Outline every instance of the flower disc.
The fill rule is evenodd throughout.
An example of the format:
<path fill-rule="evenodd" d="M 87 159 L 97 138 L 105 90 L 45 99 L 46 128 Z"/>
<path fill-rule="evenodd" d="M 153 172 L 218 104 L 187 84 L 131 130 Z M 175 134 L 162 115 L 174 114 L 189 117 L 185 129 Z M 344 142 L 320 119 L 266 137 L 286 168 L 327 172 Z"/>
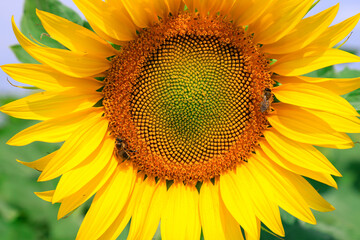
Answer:
<path fill-rule="evenodd" d="M 114 135 L 123 140 L 131 158 L 146 174 L 165 178 L 169 180 L 196 181 L 212 178 L 245 160 L 257 142 L 259 136 L 266 125 L 264 114 L 259 110 L 265 88 L 271 87 L 270 73 L 267 69 L 268 62 L 252 42 L 250 37 L 246 36 L 242 28 L 236 28 L 217 19 L 201 18 L 181 15 L 160 23 L 141 33 L 138 39 L 129 43 L 123 50 L 120 56 L 113 59 L 113 64 L 106 80 L 104 104 Z"/>

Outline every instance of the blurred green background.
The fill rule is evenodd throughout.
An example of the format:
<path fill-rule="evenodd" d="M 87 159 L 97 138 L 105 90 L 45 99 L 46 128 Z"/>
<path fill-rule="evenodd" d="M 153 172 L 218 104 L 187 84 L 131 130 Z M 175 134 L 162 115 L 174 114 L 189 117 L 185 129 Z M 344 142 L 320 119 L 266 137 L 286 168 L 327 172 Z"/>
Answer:
<path fill-rule="evenodd" d="M 0 113 L 0 240 L 9 240 L 28 239 L 40 240 L 44 239 L 59 240 L 75 239 L 76 233 L 89 204 L 87 203 L 69 216 L 60 220 L 56 220 L 58 205 L 52 205 L 36 197 L 35 192 L 51 190 L 55 188 L 57 180 L 41 183 L 36 182 L 39 173 L 16 162 L 16 159 L 29 162 L 44 156 L 59 148 L 60 144 L 35 143 L 22 147 L 14 147 L 6 145 L 6 141 L 18 132 L 36 123 L 37 121 L 19 120 Z M 282 211 L 282 215 L 286 233 L 285 239 L 340 240 L 356 240 L 360 238 L 360 144 L 356 143 L 355 148 L 347 150 L 320 149 L 344 176 L 336 179 L 340 190 L 333 189 L 325 185 L 310 180 L 313 185 L 337 210 L 329 213 L 321 213 L 313 211 L 319 224 L 314 226 L 304 223 Z M 27 0 L 23 17 L 20 26 L 23 33 L 31 33 L 32 37 L 43 43 L 53 47 L 63 47 L 55 41 L 45 35 L 40 40 L 40 35 L 45 32 L 35 14 L 35 7 L 57 14 L 86 27 L 90 28 L 87 22 L 80 17 L 77 13 L 66 7 L 56 0 L 37 1 L 33 0 Z M 360 77 L 360 71 L 346 68 L 336 71 L 334 67 L 329 67 L 310 74 L 315 77 Z M 31 63 L 35 62 L 18 44 L 11 47 L 19 61 Z M 358 90 L 344 96 L 358 111 L 360 108 L 360 91 Z M 17 98 L 2 94 L 0 94 L 0 106 Z M 268 240 L 281 239 L 268 233 L 265 226 L 261 239 Z M 360 142 L 360 134 L 350 135 L 355 142 Z M 357 54 L 352 48 L 347 50 Z M 126 237 L 126 232 L 122 237 Z"/>

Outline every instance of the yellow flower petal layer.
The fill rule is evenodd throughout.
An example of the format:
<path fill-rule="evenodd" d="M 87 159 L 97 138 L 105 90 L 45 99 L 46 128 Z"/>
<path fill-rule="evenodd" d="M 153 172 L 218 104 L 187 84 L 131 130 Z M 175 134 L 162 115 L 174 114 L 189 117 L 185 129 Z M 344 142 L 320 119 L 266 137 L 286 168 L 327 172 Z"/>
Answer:
<path fill-rule="evenodd" d="M 98 35 L 107 40 L 113 43 L 120 44 L 124 41 L 128 41 L 132 40 L 136 38 L 136 29 L 133 23 L 123 8 L 117 8 L 111 7 L 111 5 L 101 0 L 95 0 L 91 1 L 85 0 L 74 0 L 74 2 L 84 15 L 89 22 L 92 27 Z M 119 9 L 119 11 L 116 10 Z"/>
<path fill-rule="evenodd" d="M 284 54 L 296 51 L 303 48 L 308 45 L 324 32 L 334 19 L 337 13 L 339 8 L 339 4 L 338 4 L 320 13 L 302 20 L 291 32 L 282 38 L 278 41 L 272 44 L 267 44 L 262 47 L 262 51 L 268 53 L 280 54 Z"/>
<path fill-rule="evenodd" d="M 158 22 L 158 17 L 155 11 L 153 3 L 153 0 L 121 0 L 122 3 L 126 10 L 129 14 L 131 18 L 135 25 L 141 28 L 145 28 L 150 26 L 157 22 Z"/>
<path fill-rule="evenodd" d="M 279 57 L 277 62 L 271 66 L 271 71 L 281 75 L 290 76 L 294 76 L 301 75 L 329 66 L 337 64 L 356 62 L 360 62 L 360 57 L 344 51 L 338 49 L 310 48 L 306 48 L 302 50 L 280 58 Z"/>
<path fill-rule="evenodd" d="M 78 111 L 92 107 L 94 105 L 103 97 L 101 93 L 93 92 L 80 92 L 72 89 L 61 92 L 49 92 L 51 91 L 37 93 L 12 102 L 0 107 L 0 111 L 17 118 L 39 120 L 47 120 L 47 119 L 60 117 L 70 113 Z"/>
<path fill-rule="evenodd" d="M 108 121 L 105 119 L 98 116 L 91 116 L 85 120 L 83 125 L 78 128 L 68 139 L 63 145 L 60 149 L 56 155 L 47 166 L 39 177 L 38 181 L 47 181 L 57 177 L 67 172 L 77 166 L 85 160 L 99 145 L 102 141 L 108 129 Z"/>
<path fill-rule="evenodd" d="M 249 32 L 255 32 L 254 41 L 263 44 L 269 44 L 273 43 L 277 41 L 290 32 L 301 20 L 305 15 L 313 3 L 313 0 L 278 0 L 273 2 L 273 3 L 261 17 L 255 22 L 249 26 Z"/>
<path fill-rule="evenodd" d="M 60 219 L 68 214 L 88 200 L 91 197 L 100 189 L 104 186 L 104 185 L 111 177 L 116 169 L 118 165 L 117 158 L 113 157 L 110 162 L 107 163 L 106 167 L 101 170 L 92 180 L 80 188 L 77 192 L 70 196 L 62 200 L 59 210 L 57 218 Z"/>
<path fill-rule="evenodd" d="M 202 185 L 200 191 L 199 205 L 200 215 L 203 233 L 205 239 L 210 240 L 243 239 L 239 224 L 236 221 L 231 215 L 226 208 L 221 198 L 220 193 L 219 184 L 217 180 L 214 186 L 210 181 L 205 181 Z"/>
<path fill-rule="evenodd" d="M 312 43 L 308 46 L 316 48 L 321 47 L 321 48 L 328 47 L 330 48 L 334 46 L 351 33 L 351 32 L 354 28 L 358 22 L 360 18 L 360 13 L 350 18 L 349 18 L 342 22 L 330 27 L 324 32 Z"/>
<path fill-rule="evenodd" d="M 100 116 L 104 113 L 102 108 L 90 108 L 63 116 L 58 118 L 51 119 L 37 124 L 26 129 L 18 133 L 9 140 L 7 144 L 14 146 L 23 146 L 31 143 L 35 141 L 51 142 L 52 143 L 65 141 L 77 128 L 83 124 L 82 121 L 86 118 L 90 116 Z"/>
<path fill-rule="evenodd" d="M 65 75 L 45 65 L 35 64 L 9 64 L 1 66 L 1 69 L 14 79 L 19 82 L 35 86 L 42 89 L 50 91 L 63 91 L 67 88 L 76 88 L 81 89 L 85 91 L 95 91 L 104 85 L 103 83 L 92 78 L 76 78 Z"/>
<path fill-rule="evenodd" d="M 296 188 L 303 197 L 308 204 L 309 207 L 317 211 L 325 212 L 332 211 L 335 209 L 332 205 L 325 200 L 311 185 L 310 183 L 309 183 L 302 177 L 292 173 L 286 173 L 289 174 L 289 180 Z M 285 171 L 280 169 L 279 167 L 279 171 Z"/>
<path fill-rule="evenodd" d="M 110 66 L 110 62 L 105 58 L 90 56 L 85 53 L 80 53 L 72 52 L 67 50 L 50 48 L 45 47 L 41 47 L 33 43 L 24 36 L 19 30 L 13 20 L 13 30 L 15 34 L 17 39 L 23 48 L 33 57 L 40 62 L 49 66 L 55 69 L 60 72 L 73 77 L 80 77 L 78 78 L 93 76 L 103 72 L 107 70 Z"/>
<path fill-rule="evenodd" d="M 329 48 L 331 49 L 309 47 L 302 50 L 280 58 L 276 57 L 279 60 L 271 66 L 271 70 L 276 73 L 281 75 L 290 76 L 302 75 L 325 67 L 337 64 L 356 62 L 360 62 L 360 57 L 357 56 L 342 50 Z"/>
<path fill-rule="evenodd" d="M 77 52 L 84 53 L 88 53 L 92 55 L 96 55 L 104 58 L 109 57 L 116 54 L 116 50 L 108 43 L 102 39 L 97 35 L 93 32 L 85 28 L 66 19 L 44 11 L 36 10 L 37 15 L 41 21 L 44 28 L 50 35 L 52 37 L 72 51 Z"/>
<path fill-rule="evenodd" d="M 342 116 L 357 116 L 359 115 L 355 109 L 343 98 L 328 90 L 311 84 L 295 83 L 291 84 L 289 83 L 277 87 L 273 89 L 275 96 L 282 102 L 298 106 L 316 110 L 324 111 L 336 114 Z"/>
<path fill-rule="evenodd" d="M 305 176 L 310 178 L 328 185 L 332 187 L 337 188 L 337 184 L 330 174 L 325 170 L 329 167 L 322 168 L 321 172 L 312 170 L 311 166 L 315 164 L 319 170 L 319 165 L 322 166 L 323 164 L 322 162 L 316 161 L 314 163 L 303 158 L 302 157 L 286 159 L 275 150 L 265 141 L 260 144 L 262 150 L 258 149 L 256 153 L 264 157 L 263 155 L 266 154 L 270 160 L 285 169 L 300 175 Z"/>
<path fill-rule="evenodd" d="M 268 160 L 257 155 L 253 155 L 254 157 L 250 159 L 247 164 L 249 170 L 254 178 L 257 182 L 261 183 L 260 186 L 266 194 L 269 199 L 294 216 L 302 220 L 311 224 L 315 224 L 316 221 L 311 211 L 308 207 L 307 203 L 294 186 L 289 182 L 288 177 L 289 179 L 288 172 L 278 172 L 277 169 L 274 169 L 275 165 L 271 164 Z"/>
<path fill-rule="evenodd" d="M 285 235 L 280 216 L 280 213 L 278 207 L 275 203 L 270 201 L 259 185 L 260 183 L 256 182 L 254 178 L 249 171 L 245 165 L 237 167 L 235 175 L 238 181 L 238 188 L 245 192 L 244 195 L 246 194 L 249 198 L 249 202 L 254 206 L 254 210 L 256 217 L 264 223 L 271 230 L 278 235 L 283 236 Z M 249 231 L 246 232 L 251 235 Z"/>
<path fill-rule="evenodd" d="M 130 220 L 135 208 L 139 206 L 136 205 L 143 192 L 145 187 L 144 180 L 144 176 L 145 175 L 140 172 L 139 172 L 136 177 L 133 190 L 130 197 L 129 197 L 128 201 L 116 218 L 106 231 L 103 234 L 99 239 L 100 240 L 113 240 L 117 239 Z M 161 186 L 166 189 L 166 185 Z"/>
<path fill-rule="evenodd" d="M 67 50 L 47 48 L 37 47 L 27 47 L 25 50 L 38 61 L 51 67 L 58 71 L 70 76 L 80 78 L 85 77 L 94 76 L 103 72 L 109 69 L 111 64 L 107 59 L 103 58 L 93 57 L 88 55 L 84 53 L 80 53 L 72 52 Z"/>
<path fill-rule="evenodd" d="M 104 169 L 107 163 L 114 160 L 112 157 L 114 149 L 115 143 L 113 137 L 108 136 L 104 140 L 94 152 L 90 155 L 78 166 L 74 169 L 64 174 L 61 178 L 57 185 L 55 193 L 53 198 L 53 202 L 59 202 L 63 199 L 77 192 L 83 186 L 90 182 L 94 178 L 98 175 L 101 170 Z"/>
<path fill-rule="evenodd" d="M 313 110 L 309 109 L 303 109 L 306 111 L 320 118 L 326 122 L 330 127 L 336 131 L 350 133 L 359 133 L 360 131 L 360 120 L 358 117 L 352 116 L 341 116 L 334 114 L 322 111 Z"/>
<path fill-rule="evenodd" d="M 57 153 L 57 151 L 54 151 L 54 152 L 43 157 L 39 159 L 32 162 L 25 162 L 18 160 L 16 161 L 26 166 L 34 169 L 38 171 L 43 171 L 43 170 L 49 162 Z"/>
<path fill-rule="evenodd" d="M 260 233 L 257 227 L 255 210 L 249 195 L 247 191 L 242 190 L 240 186 L 241 182 L 233 171 L 229 171 L 229 172 L 221 176 L 220 181 L 220 186 L 221 196 L 223 200 L 226 207 L 239 224 L 243 227 L 242 228 L 254 238 L 259 240 Z"/>
<path fill-rule="evenodd" d="M 133 188 L 136 176 L 136 172 L 130 163 L 125 162 L 120 164 L 114 174 L 104 186 L 95 196 L 90 208 L 85 217 L 82 223 L 76 238 L 77 240 L 88 239 L 98 239 L 107 229 L 113 222 L 126 204 Z"/>
<path fill-rule="evenodd" d="M 161 233 L 162 239 L 167 240 L 171 240 L 176 239 L 180 240 L 195 239 L 199 239 L 201 231 L 201 226 L 199 216 L 198 201 L 199 203 L 199 195 L 197 189 L 193 186 L 184 186 L 183 183 L 175 183 L 168 189 L 168 201 L 164 210 L 163 211 L 161 219 Z"/>
<path fill-rule="evenodd" d="M 273 104 L 273 106 L 276 110 L 272 113 L 268 115 L 267 119 L 272 127 L 273 127 L 283 135 L 295 141 L 320 146 L 338 148 L 350 148 L 354 145 L 352 141 L 346 134 L 335 131 L 323 120 L 315 115 L 296 106 L 281 103 Z"/>
<path fill-rule="evenodd" d="M 311 169 L 311 170 L 325 173 L 329 173 L 336 176 L 341 176 L 341 175 L 332 164 L 328 161 L 324 155 L 311 145 L 293 141 L 283 136 L 273 129 L 268 131 L 264 131 L 265 138 L 271 147 L 276 150 L 278 154 L 287 159 L 296 165 L 300 165 L 305 168 Z"/>
<path fill-rule="evenodd" d="M 50 190 L 50 191 L 39 192 L 35 192 L 36 195 L 40 198 L 45 201 L 50 202 L 52 201 L 53 193 L 54 195 L 54 190 Z"/>
<path fill-rule="evenodd" d="M 316 78 L 300 76 L 296 77 L 276 76 L 275 75 L 275 80 L 283 84 L 294 83 L 310 83 L 317 86 L 327 89 L 338 95 L 342 95 L 348 93 L 357 89 L 360 88 L 360 78 Z"/>
<path fill-rule="evenodd" d="M 252 23 L 260 17 L 264 12 L 268 10 L 268 9 L 274 1 L 268 0 L 270 1 L 256 0 L 250 0 L 248 1 L 238 0 L 234 2 L 229 14 L 232 19 L 237 26 L 244 26 Z"/>
<path fill-rule="evenodd" d="M 167 202 L 167 194 L 166 183 L 163 181 L 159 181 L 156 185 L 155 178 L 148 177 L 144 182 L 144 187 L 140 197 L 137 200 L 131 220 L 131 224 L 129 234 L 127 239 L 142 240 L 152 239 L 158 227 L 162 211 Z"/>

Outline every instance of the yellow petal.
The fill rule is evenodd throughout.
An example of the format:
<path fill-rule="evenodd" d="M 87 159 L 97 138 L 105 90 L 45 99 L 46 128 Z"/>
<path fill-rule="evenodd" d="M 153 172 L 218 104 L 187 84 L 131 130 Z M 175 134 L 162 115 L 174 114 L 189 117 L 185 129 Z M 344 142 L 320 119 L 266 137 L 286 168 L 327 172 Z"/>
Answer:
<path fill-rule="evenodd" d="M 127 202 L 133 188 L 135 180 L 136 172 L 130 163 L 126 162 L 120 164 L 114 174 L 106 184 L 95 196 L 90 208 L 85 217 L 82 223 L 77 236 L 76 239 L 98 239 L 108 228 L 112 224 Z"/>
<path fill-rule="evenodd" d="M 249 26 L 249 32 L 255 32 L 254 41 L 263 44 L 270 44 L 276 42 L 292 30 L 301 20 L 305 15 L 313 3 L 313 0 L 276 0 L 269 8 L 257 21 Z M 265 5 L 264 1 L 258 1 L 264 3 Z"/>
<path fill-rule="evenodd" d="M 278 58 L 276 63 L 271 66 L 271 71 L 272 71 L 280 75 L 291 76 L 302 75 L 325 67 L 337 64 L 356 62 L 360 62 L 360 57 L 344 51 L 338 49 L 334 49 L 316 48 L 309 47 L 302 50 L 280 58 Z"/>
<path fill-rule="evenodd" d="M 123 5 L 131 17 L 132 21 L 136 24 L 135 25 L 141 28 L 145 28 L 150 26 L 157 22 L 158 22 L 158 17 L 156 13 L 155 15 L 155 10 L 153 4 L 153 0 L 121 0 L 123 4 Z"/>
<path fill-rule="evenodd" d="M 22 34 L 16 25 L 14 18 L 14 16 L 13 15 L 11 20 L 12 22 L 12 27 L 15 35 L 18 41 L 23 48 L 25 48 L 31 46 L 37 46 L 34 42 L 30 41 L 24 34 Z"/>
<path fill-rule="evenodd" d="M 271 164 L 266 158 L 261 158 L 257 155 L 253 155 L 254 157 L 249 160 L 248 164 L 248 168 L 257 182 L 262 183 L 258 186 L 260 186 L 266 194 L 268 198 L 272 201 L 277 204 L 286 211 L 303 221 L 307 222 L 315 225 L 316 221 L 313 215 L 306 202 L 294 186 L 288 181 L 286 177 L 282 172 L 280 173 L 275 169 L 276 165 Z M 287 175 L 287 172 L 283 173 Z"/>
<path fill-rule="evenodd" d="M 92 107 L 94 105 L 103 97 L 101 93 L 95 93 L 81 92 L 72 89 L 61 92 L 51 92 L 49 91 L 37 93 L 12 102 L 0 107 L 0 111 L 17 118 L 39 120 L 46 120 L 52 118 L 60 117 L 70 113 L 78 111 Z"/>
<path fill-rule="evenodd" d="M 140 198 L 145 186 L 143 183 L 144 181 L 144 174 L 140 173 L 138 173 L 135 180 L 133 191 L 126 204 L 122 210 L 118 215 L 111 225 L 104 233 L 99 239 L 100 240 L 114 240 L 118 238 L 118 237 L 122 232 L 128 223 L 133 213 L 135 208 L 138 207 L 137 204 L 139 198 Z M 166 191 L 166 187 L 164 184 L 165 189 Z"/>
<path fill-rule="evenodd" d="M 293 141 L 283 136 L 273 129 L 269 131 L 264 131 L 264 135 L 267 141 L 272 148 L 276 150 L 279 155 L 296 165 L 298 165 L 311 170 L 325 173 L 329 173 L 336 176 L 342 176 L 331 163 L 327 159 L 324 155 L 311 145 L 301 143 Z"/>
<path fill-rule="evenodd" d="M 327 112 L 315 110 L 307 109 L 303 109 L 306 111 L 320 118 L 327 123 L 330 127 L 336 131 L 342 132 L 353 133 L 359 133 L 360 131 L 360 120 L 358 117 L 352 116 L 341 116 Z"/>
<path fill-rule="evenodd" d="M 167 5 L 168 5 L 170 13 L 172 13 L 174 15 L 178 14 L 180 12 L 184 11 L 184 2 L 181 0 L 164 0 Z M 166 14 L 165 16 L 167 16 Z"/>
<path fill-rule="evenodd" d="M 133 239 L 140 240 L 152 239 L 158 227 L 163 207 L 167 201 L 167 193 L 166 184 L 164 181 L 160 181 L 156 184 L 154 178 L 148 177 L 144 182 L 144 187 L 140 197 L 136 200 L 138 200 L 135 206 L 133 215 L 131 219 L 130 231 L 127 239 L 129 240 Z"/>
<path fill-rule="evenodd" d="M 248 25 L 252 23 L 260 17 L 264 12 L 268 10 L 268 9 L 274 1 L 252 0 L 246 1 L 240 0 L 236 0 L 233 4 L 229 14 L 232 19 L 237 26 L 243 26 Z"/>
<path fill-rule="evenodd" d="M 200 239 L 201 227 L 199 216 L 199 211 L 198 207 L 199 195 L 197 189 L 193 186 L 184 186 L 183 183 L 175 183 L 168 189 L 168 201 L 163 211 L 161 219 L 161 233 L 162 239 L 166 240 L 175 239 L 181 240 L 194 239 Z"/>
<path fill-rule="evenodd" d="M 336 114 L 342 116 L 357 116 L 359 115 L 355 109 L 343 98 L 326 89 L 313 85 L 309 84 L 297 83 L 289 83 L 277 87 L 273 89 L 275 96 L 282 102 L 298 106 L 316 110 L 324 111 Z"/>
<path fill-rule="evenodd" d="M 188 1 L 184 0 L 185 4 L 187 5 L 191 12 L 194 12 L 195 8 L 201 16 L 207 16 L 210 11 L 212 12 L 217 10 L 213 8 L 221 4 L 221 1 L 216 1 L 198 0 L 192 0 Z M 220 9 L 216 9 L 218 10 Z M 213 11 L 211 11 L 212 9 Z"/>
<path fill-rule="evenodd" d="M 210 8 L 210 12 L 212 15 L 216 15 L 218 13 L 224 16 L 228 14 L 232 8 L 236 0 L 225 0 L 221 1 L 215 1 L 214 0 L 215 4 L 211 10 Z"/>
<path fill-rule="evenodd" d="M 91 197 L 100 189 L 104 186 L 104 185 L 110 178 L 116 170 L 118 163 L 114 156 L 111 161 L 107 163 L 106 167 L 101 170 L 98 175 L 97 175 L 89 182 L 83 186 L 77 192 L 70 196 L 62 200 L 59 210 L 57 218 L 60 219 L 62 218 L 71 212 L 85 202 Z"/>
<path fill-rule="evenodd" d="M 52 191 L 36 192 L 34 193 L 40 198 L 45 201 L 50 202 L 52 201 L 53 193 L 54 195 L 54 190 L 50 190 Z"/>
<path fill-rule="evenodd" d="M 257 182 L 248 169 L 246 164 L 239 166 L 236 170 L 236 176 L 238 179 L 239 186 L 238 187 L 248 195 L 252 205 L 254 206 L 254 210 L 257 217 L 260 220 L 271 230 L 278 235 L 283 236 L 285 235 L 281 220 L 280 213 L 278 206 L 274 203 L 269 200 L 265 192 L 261 189 L 260 185 L 263 183 Z"/>
<path fill-rule="evenodd" d="M 245 231 L 245 239 L 248 240 L 260 240 L 260 236 L 257 238 L 255 238 L 249 234 L 249 233 Z M 261 230 L 261 223 L 259 219 L 257 219 L 256 224 L 257 222 L 257 226 L 259 233 Z"/>
<path fill-rule="evenodd" d="M 334 210 L 333 206 L 324 200 L 314 188 L 304 179 L 300 176 L 294 173 L 292 173 L 276 165 L 272 164 L 271 160 L 265 155 L 261 154 L 262 155 L 257 155 L 258 159 L 263 161 L 262 163 L 269 168 L 273 169 L 277 173 L 283 177 L 286 182 L 290 184 L 293 188 L 297 190 L 301 196 L 306 202 L 309 207 L 319 211 L 330 211 Z"/>
<path fill-rule="evenodd" d="M 39 159 L 32 162 L 25 162 L 18 160 L 16 161 L 26 166 L 34 169 L 38 171 L 43 171 L 43 170 L 49 162 L 57 153 L 57 151 L 52 152 L 52 153 L 45 156 Z"/>
<path fill-rule="evenodd" d="M 276 42 L 271 44 L 267 44 L 262 47 L 262 51 L 267 53 L 282 54 L 293 52 L 303 48 L 308 45 L 324 32 L 334 19 L 337 13 L 339 8 L 339 4 L 338 4 L 320 13 L 310 17 L 304 19 L 288 34 Z"/>
<path fill-rule="evenodd" d="M 258 239 L 261 233 L 258 230 L 256 220 L 255 210 L 251 201 L 250 197 L 247 192 L 240 188 L 240 180 L 236 176 L 236 175 L 232 170 L 227 173 L 222 175 L 220 179 L 220 186 L 221 196 L 227 209 L 228 209 L 231 214 L 242 227 L 245 231 L 249 233 L 253 238 Z"/>
<path fill-rule="evenodd" d="M 73 77 L 87 77 L 96 75 L 105 71 L 110 68 L 110 62 L 105 58 L 90 56 L 84 53 L 77 53 L 62 49 L 58 49 L 43 47 L 34 44 L 24 36 L 13 22 L 13 29 L 16 36 L 19 42 L 24 49 L 33 57 L 40 62 L 44 64 L 48 65 L 58 71 Z"/>
<path fill-rule="evenodd" d="M 360 78 L 316 78 L 300 76 L 294 77 L 290 77 L 276 75 L 275 80 L 283 84 L 292 83 L 310 83 L 317 86 L 327 89 L 338 95 L 343 95 L 345 94 L 353 91 L 360 88 Z"/>
<path fill-rule="evenodd" d="M 74 52 L 87 53 L 101 57 L 105 58 L 116 54 L 115 49 L 108 43 L 102 39 L 93 32 L 85 28 L 66 19 L 44 11 L 36 10 L 37 15 L 41 21 L 43 26 L 50 36 Z"/>
<path fill-rule="evenodd" d="M 153 3 L 153 7 L 155 12 L 158 16 L 162 18 L 166 18 L 169 14 L 170 10 L 170 6 L 171 8 L 177 4 L 178 4 L 176 12 L 177 10 L 178 12 L 181 0 L 179 2 L 178 0 L 176 1 L 158 0 L 154 0 Z M 175 12 L 174 14 L 176 14 Z"/>
<path fill-rule="evenodd" d="M 354 145 L 352 141 L 346 134 L 335 131 L 323 120 L 315 115 L 296 106 L 282 103 L 273 104 L 275 111 L 268 115 L 267 119 L 272 127 L 285 136 L 295 141 L 320 146 L 338 148 L 350 148 Z"/>
<path fill-rule="evenodd" d="M 342 22 L 330 27 L 317 38 L 314 42 L 309 45 L 309 47 L 326 47 L 330 48 L 334 46 L 351 33 L 351 32 L 357 24 L 360 18 L 360 14 L 358 14 L 354 16 L 347 19 Z"/>
<path fill-rule="evenodd" d="M 57 71 L 45 65 L 35 64 L 8 64 L 0 67 L 1 69 L 14 79 L 19 82 L 35 86 L 42 89 L 50 91 L 63 91 L 67 88 L 77 88 L 86 91 L 95 91 L 104 85 L 103 83 L 92 78 L 76 78 L 68 76 Z"/>
<path fill-rule="evenodd" d="M 90 155 L 78 166 L 74 169 L 64 174 L 57 185 L 55 193 L 53 198 L 53 202 L 59 202 L 63 199 L 75 193 L 99 174 L 100 171 L 105 168 L 109 161 L 115 161 L 112 157 L 114 149 L 115 143 L 113 137 L 107 136 L 103 141 L 99 147 Z"/>
<path fill-rule="evenodd" d="M 47 181 L 57 177 L 69 171 L 84 161 L 99 145 L 103 139 L 105 135 L 108 130 L 108 120 L 97 116 L 91 116 L 84 121 L 84 124 L 75 131 L 73 133 L 63 145 L 55 156 L 50 162 L 39 177 L 38 181 Z"/>
<path fill-rule="evenodd" d="M 111 65 L 110 61 L 105 58 L 94 57 L 84 53 L 80 53 L 72 52 L 67 50 L 59 49 L 36 47 L 28 47 L 24 49 L 38 61 L 49 66 L 58 71 L 70 76 L 79 78 L 93 76 L 101 73 L 109 69 Z"/>
<path fill-rule="evenodd" d="M 84 119 L 90 116 L 100 116 L 104 113 L 102 108 L 90 108 L 84 110 L 73 113 L 57 118 L 52 119 L 39 123 L 24 130 L 18 133 L 9 140 L 7 144 L 14 146 L 23 146 L 31 143 L 35 141 L 52 142 L 52 143 L 65 141 L 77 128 L 83 124 Z"/>
<path fill-rule="evenodd" d="M 201 223 L 204 236 L 205 239 L 210 240 L 243 239 L 239 224 L 236 221 L 231 215 L 226 208 L 220 197 L 220 193 L 218 181 L 216 181 L 215 185 L 209 181 L 205 181 L 202 185 L 200 190 L 199 207 Z"/>
<path fill-rule="evenodd" d="M 136 28 L 123 7 L 120 8 L 119 6 L 113 7 L 109 4 L 101 0 L 95 0 L 91 1 L 85 0 L 74 0 L 74 2 L 81 11 L 85 16 L 94 30 L 99 35 L 103 38 L 113 43 L 120 44 L 124 41 L 128 41 L 132 40 L 136 38 Z M 118 1 L 120 5 L 120 0 Z"/>
<path fill-rule="evenodd" d="M 322 165 L 324 164 L 318 161 L 313 162 L 309 161 L 301 157 L 295 158 L 296 157 L 290 158 L 286 158 L 281 155 L 268 144 L 270 143 L 263 141 L 260 145 L 262 150 L 259 149 L 255 152 L 261 156 L 266 154 L 270 160 L 285 169 L 300 175 L 305 176 L 310 178 L 328 185 L 332 187 L 337 188 L 337 184 L 330 174 L 325 171 L 328 167 L 324 168 L 320 166 L 321 172 L 312 169 L 312 165 Z M 317 166 L 316 169 L 320 169 Z"/>
<path fill-rule="evenodd" d="M 294 185 L 304 199 L 308 204 L 309 207 L 315 210 L 323 212 L 333 211 L 335 208 L 322 197 L 304 178 L 295 174 L 291 173 L 287 173 L 286 175 L 289 176 L 288 180 Z M 281 171 L 285 171 L 283 170 L 278 170 Z"/>

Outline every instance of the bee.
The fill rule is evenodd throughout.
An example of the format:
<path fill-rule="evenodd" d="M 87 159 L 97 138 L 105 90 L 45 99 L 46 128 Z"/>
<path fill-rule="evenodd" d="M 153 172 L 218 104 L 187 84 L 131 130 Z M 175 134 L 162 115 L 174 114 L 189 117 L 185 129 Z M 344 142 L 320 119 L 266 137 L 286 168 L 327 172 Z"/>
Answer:
<path fill-rule="evenodd" d="M 271 90 L 269 88 L 265 88 L 264 90 L 263 99 L 261 103 L 260 104 L 260 109 L 262 113 L 263 113 L 269 110 L 270 108 L 271 102 L 272 98 L 271 100 L 272 95 Z"/>
<path fill-rule="evenodd" d="M 127 148 L 127 144 L 126 143 L 123 139 L 119 138 L 116 138 L 116 142 L 115 143 L 116 149 L 115 153 L 119 160 L 120 159 L 126 160 L 130 159 L 130 157 L 129 153 L 133 153 L 137 151 L 130 150 Z"/>

